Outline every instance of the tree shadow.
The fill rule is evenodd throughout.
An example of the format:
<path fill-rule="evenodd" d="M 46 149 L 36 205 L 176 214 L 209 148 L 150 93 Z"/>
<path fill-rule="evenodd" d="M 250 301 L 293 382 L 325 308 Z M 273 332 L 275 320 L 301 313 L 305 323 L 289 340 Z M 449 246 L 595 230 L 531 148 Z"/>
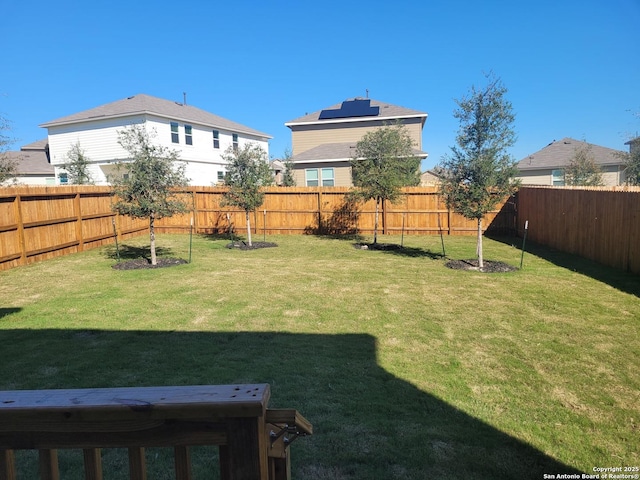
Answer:
<path fill-rule="evenodd" d="M 353 236 L 359 234 L 358 223 L 360 216 L 358 201 L 354 196 L 346 195 L 341 204 L 328 215 L 319 216 L 315 225 L 308 225 L 304 230 L 305 234 L 335 237 Z"/>
<path fill-rule="evenodd" d="M 391 255 L 416 258 L 429 258 L 433 260 L 436 260 L 445 258 L 443 254 L 431 251 L 431 249 L 425 249 L 417 247 L 408 247 L 398 244 L 391 244 L 386 243 L 382 244 L 366 244 L 366 250 L 380 252 Z M 364 244 L 358 243 L 354 244 L 354 248 L 360 248 Z"/>
<path fill-rule="evenodd" d="M 577 255 L 571 254 L 542 245 L 527 241 L 525 244 L 524 263 L 523 261 L 524 269 L 526 269 L 526 257 L 528 254 L 533 255 L 548 261 L 557 266 L 568 269 L 607 284 L 621 291 L 640 297 L 640 276 L 604 265 Z M 511 236 L 487 236 L 493 240 L 510 245 L 522 251 L 522 238 L 518 238 Z"/>
<path fill-rule="evenodd" d="M 4 308 L 0 308 L 0 319 L 11 315 L 19 312 L 23 309 L 21 308 L 12 308 L 2 307 Z"/>
<path fill-rule="evenodd" d="M 124 244 L 122 244 L 117 247 L 112 244 L 104 247 L 104 255 L 108 258 L 115 260 L 119 259 L 123 260 L 144 259 L 151 262 L 151 257 L 150 246 L 135 246 Z M 163 257 L 172 256 L 174 253 L 171 248 L 156 246 L 156 255 L 159 257 Z"/>
<path fill-rule="evenodd" d="M 297 441 L 292 445 L 293 477 L 317 480 L 330 478 L 367 480 L 443 478 L 454 479 L 541 479 L 545 473 L 581 473 L 575 469 L 512 437 L 388 372 L 378 364 L 376 338 L 366 334 L 296 334 L 269 332 L 183 332 L 18 329 L 0 331 L 3 347 L 0 356 L 0 389 L 85 388 L 128 386 L 270 383 L 272 392 L 270 407 L 297 409 L 314 425 L 314 435 Z M 69 470 L 82 470 L 82 461 L 65 458 L 60 467 Z M 194 455 L 194 470 L 207 459 Z M 149 465 L 150 478 L 154 478 L 151 470 L 172 466 Z M 25 375 L 26 363 L 39 366 Z M 47 348 L 29 348 L 35 342 Z M 105 469 L 110 467 L 109 461 L 104 459 Z"/>

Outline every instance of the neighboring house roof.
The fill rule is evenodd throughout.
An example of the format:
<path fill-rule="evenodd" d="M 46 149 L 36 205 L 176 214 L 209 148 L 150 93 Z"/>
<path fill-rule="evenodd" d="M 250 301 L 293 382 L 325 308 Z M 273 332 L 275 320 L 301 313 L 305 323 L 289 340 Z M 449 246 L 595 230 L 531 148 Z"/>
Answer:
<path fill-rule="evenodd" d="M 323 144 L 300 153 L 292 158 L 293 162 L 298 163 L 326 162 L 347 161 L 353 158 L 355 153 L 356 143 L 350 142 L 345 143 L 331 143 Z M 413 154 L 420 158 L 426 158 L 428 154 L 418 149 L 413 148 Z"/>
<path fill-rule="evenodd" d="M 17 172 L 18 176 L 35 175 L 54 175 L 54 167 L 50 164 L 46 150 L 48 147 L 48 141 L 45 139 L 23 146 L 20 151 L 11 151 L 5 152 L 10 159 L 16 160 L 17 164 Z"/>
<path fill-rule="evenodd" d="M 335 123 L 376 120 L 392 120 L 404 118 L 421 118 L 426 119 L 428 115 L 427 113 L 378 101 L 373 99 L 364 99 L 356 97 L 315 112 L 299 117 L 284 124 L 289 127 L 299 125 L 312 124 Z M 367 100 L 366 107 L 372 107 L 369 115 L 366 108 L 361 109 L 362 114 L 350 114 L 350 109 L 346 108 L 351 103 L 362 103 L 363 107 Z M 326 119 L 328 111 L 336 111 L 342 109 L 346 112 L 344 116 L 337 116 L 330 115 Z"/>
<path fill-rule="evenodd" d="M 444 176 L 438 172 L 434 170 L 427 170 L 421 173 L 421 185 L 426 186 L 431 185 L 435 185 L 441 182 Z"/>
<path fill-rule="evenodd" d="M 143 114 L 149 114 L 189 123 L 193 123 L 210 127 L 267 138 L 272 138 L 272 136 L 192 106 L 179 103 L 143 94 L 138 94 L 133 96 L 87 110 L 63 117 L 41 124 L 43 128 L 80 123 L 102 119 L 122 117 Z"/>
<path fill-rule="evenodd" d="M 275 159 L 270 162 L 269 165 L 272 170 L 283 170 L 285 169 L 285 165 L 284 164 L 281 160 Z"/>
<path fill-rule="evenodd" d="M 21 148 L 22 151 L 33 150 L 40 150 L 44 151 L 49 148 L 48 147 L 48 138 L 44 138 L 44 139 L 39 140 L 23 146 Z"/>
<path fill-rule="evenodd" d="M 586 146 L 590 148 L 590 153 L 598 165 L 619 165 L 624 163 L 620 156 L 620 151 L 596 145 L 566 137 L 559 141 L 554 141 L 542 149 L 526 157 L 518 162 L 517 166 L 520 171 L 561 168 L 567 166 L 575 156 L 576 149 Z"/>

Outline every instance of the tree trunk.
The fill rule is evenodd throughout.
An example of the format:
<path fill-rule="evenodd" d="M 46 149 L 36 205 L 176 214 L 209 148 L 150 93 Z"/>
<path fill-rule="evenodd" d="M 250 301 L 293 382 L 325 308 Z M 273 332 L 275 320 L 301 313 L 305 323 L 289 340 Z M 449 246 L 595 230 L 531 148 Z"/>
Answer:
<path fill-rule="evenodd" d="M 377 197 L 376 202 L 375 208 L 374 229 L 374 239 L 373 243 L 377 245 L 377 236 L 379 221 L 379 200 Z"/>
<path fill-rule="evenodd" d="M 252 246 L 251 228 L 250 223 L 250 212 L 248 211 L 246 211 L 246 217 L 247 233 L 248 245 L 251 246 Z"/>
<path fill-rule="evenodd" d="M 152 213 L 150 216 L 150 242 L 151 260 L 151 264 L 156 266 L 157 262 L 156 254 L 155 237 L 155 232 L 154 227 L 155 215 Z"/>
<path fill-rule="evenodd" d="M 479 218 L 477 223 L 478 227 L 477 234 L 477 250 L 478 262 L 478 266 L 481 270 L 484 266 L 483 261 L 483 256 L 482 233 L 482 218 Z"/>

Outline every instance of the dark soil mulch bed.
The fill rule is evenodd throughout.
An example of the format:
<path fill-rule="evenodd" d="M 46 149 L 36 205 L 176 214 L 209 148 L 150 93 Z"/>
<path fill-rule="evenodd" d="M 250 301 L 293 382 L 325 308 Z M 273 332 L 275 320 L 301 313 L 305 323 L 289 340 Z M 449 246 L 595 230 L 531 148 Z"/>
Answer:
<path fill-rule="evenodd" d="M 467 260 L 450 260 L 445 264 L 448 268 L 460 270 L 465 270 L 480 271 L 484 273 L 503 273 L 517 270 L 517 268 L 503 262 L 485 260 L 483 261 L 484 267 L 481 269 L 478 268 L 478 259 L 469 259 Z"/>
<path fill-rule="evenodd" d="M 381 250 L 385 251 L 394 250 L 398 250 L 402 249 L 402 246 L 397 244 L 379 243 L 356 243 L 353 247 L 357 249 L 368 250 Z"/>
<path fill-rule="evenodd" d="M 251 250 L 264 248 L 277 247 L 277 243 L 267 242 L 260 242 L 252 241 L 252 245 L 250 247 L 245 241 L 235 241 L 227 244 L 226 248 L 232 249 L 236 248 L 242 250 Z"/>
<path fill-rule="evenodd" d="M 186 264 L 188 261 L 177 258 L 158 258 L 156 266 L 151 264 L 150 260 L 142 258 L 123 261 L 112 266 L 112 268 L 119 270 L 151 269 L 170 267 L 172 266 Z"/>

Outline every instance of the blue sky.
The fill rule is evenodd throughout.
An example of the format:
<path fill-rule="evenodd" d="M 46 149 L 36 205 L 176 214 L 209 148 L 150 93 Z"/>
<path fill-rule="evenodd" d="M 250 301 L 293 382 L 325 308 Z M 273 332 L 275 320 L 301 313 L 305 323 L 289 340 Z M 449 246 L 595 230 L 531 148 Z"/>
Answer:
<path fill-rule="evenodd" d="M 245 1 L 222 2 L 193 0 L 189 2 L 139 1 L 0 1 L 0 43 L 3 47 L 0 82 L 0 113 L 12 123 L 13 148 L 46 137 L 41 123 L 140 93 L 181 102 L 186 91 L 187 103 L 273 135 L 269 153 L 277 159 L 292 142 L 284 122 L 368 92 L 371 98 L 429 113 L 423 132 L 423 149 L 430 154 L 422 167 L 429 168 L 438 163 L 454 143 L 458 124 L 452 115 L 458 100 L 474 85 L 484 85 L 484 72 L 493 71 L 507 88 L 516 116 L 517 142 L 511 152 L 517 161 L 558 139 L 571 137 L 611 148 L 626 149 L 624 142 L 640 131 L 640 0 L 505 0 L 395 1 L 325 0 L 321 2 Z"/>

